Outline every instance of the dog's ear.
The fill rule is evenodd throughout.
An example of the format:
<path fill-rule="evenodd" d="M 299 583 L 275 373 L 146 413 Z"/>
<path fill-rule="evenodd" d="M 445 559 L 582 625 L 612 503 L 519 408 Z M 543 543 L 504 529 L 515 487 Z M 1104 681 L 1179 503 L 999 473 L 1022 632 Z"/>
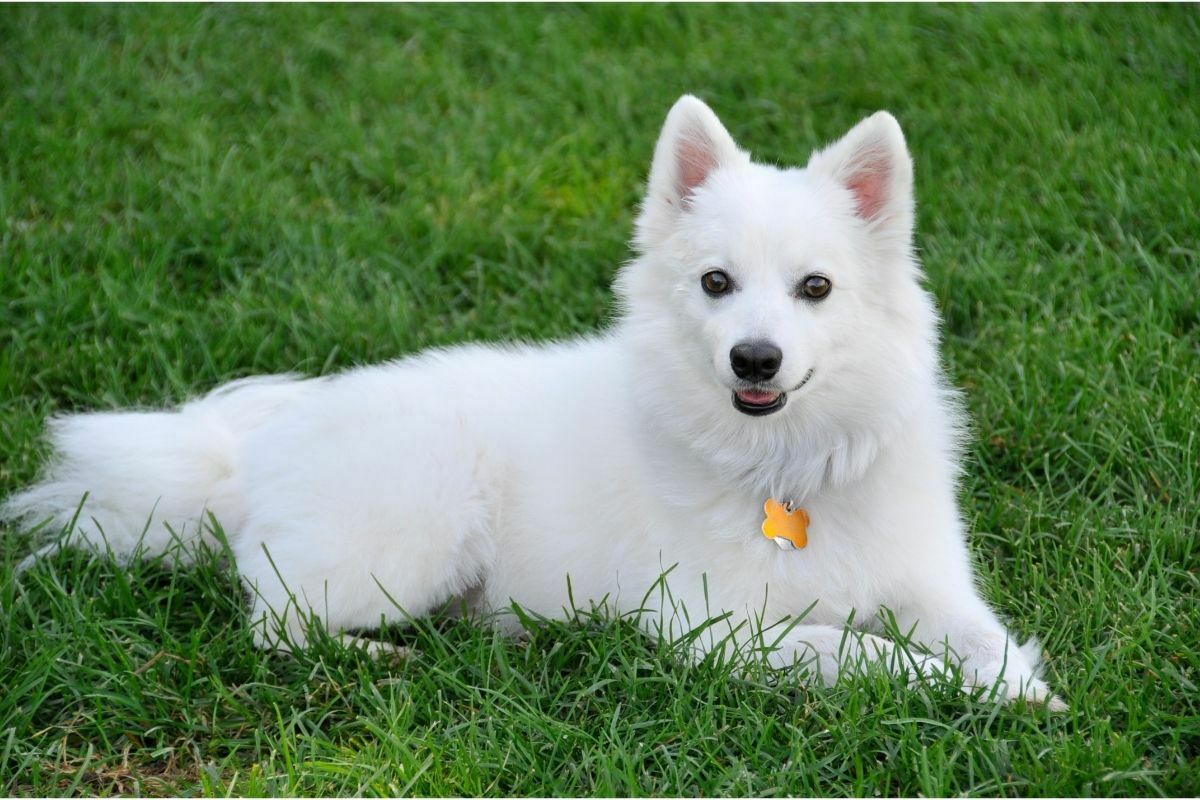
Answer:
<path fill-rule="evenodd" d="M 720 167 L 749 161 L 748 155 L 740 150 L 712 110 L 695 96 L 684 95 L 674 105 L 668 114 L 656 146 L 646 194 L 637 224 L 636 242 L 643 251 L 660 243 L 670 234 L 674 222 L 686 208 L 696 190 Z"/>
<path fill-rule="evenodd" d="M 899 124 L 891 114 L 880 111 L 858 123 L 840 140 L 813 155 L 808 166 L 810 170 L 827 175 L 849 192 L 853 200 L 855 214 L 868 223 L 870 230 L 892 242 L 907 247 L 911 240 L 914 215 L 913 176 L 912 162 Z"/>

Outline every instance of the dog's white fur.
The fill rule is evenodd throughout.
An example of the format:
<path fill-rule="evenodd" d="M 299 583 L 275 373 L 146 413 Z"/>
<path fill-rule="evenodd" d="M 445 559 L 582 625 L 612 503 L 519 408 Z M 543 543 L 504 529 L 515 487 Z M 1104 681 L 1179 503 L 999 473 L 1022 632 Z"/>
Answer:
<path fill-rule="evenodd" d="M 383 620 L 425 614 L 460 596 L 482 613 L 519 605 L 542 616 L 601 601 L 620 613 L 641 608 L 648 628 L 675 639 L 720 613 L 735 630 L 724 645 L 751 642 L 764 628 L 781 632 L 769 659 L 780 665 L 806 659 L 827 681 L 859 658 L 903 668 L 893 643 L 879 636 L 881 606 L 934 653 L 959 659 L 970 685 L 999 685 L 1001 695 L 1059 703 L 1037 676 L 1036 645 L 1018 646 L 977 592 L 956 499 L 959 409 L 939 370 L 936 315 L 913 253 L 913 168 L 896 119 L 877 112 L 798 170 L 751 163 L 705 103 L 686 95 L 672 108 L 659 139 L 635 240 L 638 254 L 616 280 L 622 311 L 614 327 L 594 337 L 544 346 L 462 346 L 316 380 L 282 377 L 239 380 L 171 412 L 86 414 L 52 422 L 57 457 L 44 481 L 7 502 L 7 517 L 67 527 L 87 492 L 70 544 L 160 552 L 174 536 L 207 538 L 206 509 L 221 522 L 254 601 L 264 647 L 305 641 L 306 614 L 286 613 L 290 597 L 334 632 L 376 626 Z M 812 376 L 774 415 L 753 417 L 735 409 L 729 352 L 738 342 L 767 338 L 785 354 L 774 385 L 785 390 Z M 783 553 L 759 531 L 767 497 L 803 505 L 812 519 L 807 548 Z M 834 290 L 820 303 L 797 298 L 797 282 L 814 271 L 831 278 Z M 714 268 L 728 271 L 737 289 L 714 299 L 701 289 L 701 275 Z M 926 655 L 916 669 L 936 674 L 942 661 Z M 852 614 L 865 635 L 846 637 L 843 627 Z M 721 638 L 710 634 L 695 641 L 701 652 Z M 772 625 L 803 615 L 791 629 Z"/>

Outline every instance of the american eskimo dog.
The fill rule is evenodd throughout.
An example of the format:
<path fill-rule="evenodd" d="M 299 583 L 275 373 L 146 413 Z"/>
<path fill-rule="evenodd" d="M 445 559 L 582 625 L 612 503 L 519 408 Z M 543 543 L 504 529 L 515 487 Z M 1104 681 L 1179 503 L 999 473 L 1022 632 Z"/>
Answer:
<path fill-rule="evenodd" d="M 65 543 L 126 553 L 162 551 L 172 539 L 211 540 L 213 518 L 221 524 L 248 588 L 262 647 L 300 647 L 315 618 L 335 634 L 430 612 L 455 599 L 502 625 L 513 602 L 538 615 L 560 615 L 594 602 L 624 613 L 638 608 L 648 630 L 677 641 L 722 614 L 725 634 L 692 636 L 687 647 L 700 651 L 767 640 L 770 664 L 806 666 L 827 681 L 863 662 L 936 675 L 954 660 L 969 684 L 1060 706 L 1038 675 L 1037 646 L 1019 646 L 977 591 L 956 495 L 960 410 L 939 366 L 938 319 L 913 251 L 913 169 L 900 126 L 884 111 L 865 119 L 799 169 L 754 164 L 703 102 L 686 95 L 671 108 L 658 141 L 634 238 L 636 255 L 615 280 L 621 311 L 611 328 L 594 336 L 548 345 L 454 347 L 316 380 L 284 376 L 236 381 L 171 411 L 95 413 L 56 419 L 50 425 L 56 456 L 40 483 L 7 501 L 6 517 L 67 530 Z M 907 659 L 883 633 L 882 608 L 923 654 Z"/>

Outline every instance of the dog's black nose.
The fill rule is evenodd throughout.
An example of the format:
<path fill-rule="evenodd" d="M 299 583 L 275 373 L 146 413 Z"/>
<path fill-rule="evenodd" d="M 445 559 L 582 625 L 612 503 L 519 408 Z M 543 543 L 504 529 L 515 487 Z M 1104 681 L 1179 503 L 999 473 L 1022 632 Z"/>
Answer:
<path fill-rule="evenodd" d="M 730 350 L 730 364 L 736 376 L 745 380 L 759 382 L 768 380 L 775 376 L 781 366 L 783 355 L 779 347 L 770 341 L 761 340 L 737 344 Z"/>

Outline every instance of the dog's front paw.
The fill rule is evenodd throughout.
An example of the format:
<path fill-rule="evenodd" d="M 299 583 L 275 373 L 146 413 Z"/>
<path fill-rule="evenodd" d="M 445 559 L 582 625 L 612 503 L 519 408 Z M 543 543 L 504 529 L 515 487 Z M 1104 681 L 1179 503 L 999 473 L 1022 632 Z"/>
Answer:
<path fill-rule="evenodd" d="M 1015 690 L 1007 693 L 1006 699 L 1009 704 L 1023 698 L 1030 703 L 1044 706 L 1051 712 L 1064 712 L 1069 710 L 1068 705 L 1058 695 L 1053 694 L 1045 682 L 1039 679 L 1031 679 L 1024 685 L 1023 690 Z"/>
<path fill-rule="evenodd" d="M 996 697 L 1009 705 L 1021 700 L 1032 704 L 1045 706 L 1050 712 L 1064 712 L 1069 710 L 1068 705 L 1058 695 L 1054 694 L 1043 680 L 1024 673 L 1014 678 L 996 676 L 990 680 L 975 680 L 974 685 L 982 687 L 996 686 Z"/>
<path fill-rule="evenodd" d="M 1046 706 L 1049 711 L 1057 713 L 1066 712 L 1070 710 L 1068 704 L 1057 695 L 1051 695 L 1046 703 Z"/>
<path fill-rule="evenodd" d="M 1041 677 L 1042 651 L 1037 639 L 1030 639 L 1018 647 L 1012 647 L 1010 641 L 1001 647 L 990 648 L 967 659 L 963 669 L 966 686 L 985 689 L 984 697 L 990 696 L 1009 704 L 1022 700 L 1035 705 L 1040 705 L 1052 712 L 1065 712 L 1069 707 L 1062 698 L 1053 693 Z"/>

